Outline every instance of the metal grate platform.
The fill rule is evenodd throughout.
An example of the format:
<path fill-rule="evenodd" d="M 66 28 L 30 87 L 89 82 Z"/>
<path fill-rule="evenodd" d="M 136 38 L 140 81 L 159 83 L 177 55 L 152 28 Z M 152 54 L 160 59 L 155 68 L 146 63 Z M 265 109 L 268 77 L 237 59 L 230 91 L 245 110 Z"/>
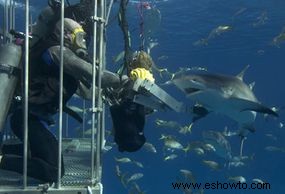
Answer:
<path fill-rule="evenodd" d="M 65 168 L 65 174 L 62 179 L 61 185 L 64 190 L 67 190 L 67 188 L 72 188 L 76 190 L 76 188 L 85 188 L 86 191 L 87 186 L 91 185 L 91 139 L 63 139 L 62 146 L 62 151 L 64 160 Z M 2 189 L 7 188 L 11 189 L 14 188 L 22 188 L 22 175 L 14 172 L 8 171 L 0 170 L 0 193 L 2 193 Z M 41 183 L 37 179 L 28 178 L 28 186 L 36 187 Z M 80 191 L 76 193 L 81 193 Z"/>

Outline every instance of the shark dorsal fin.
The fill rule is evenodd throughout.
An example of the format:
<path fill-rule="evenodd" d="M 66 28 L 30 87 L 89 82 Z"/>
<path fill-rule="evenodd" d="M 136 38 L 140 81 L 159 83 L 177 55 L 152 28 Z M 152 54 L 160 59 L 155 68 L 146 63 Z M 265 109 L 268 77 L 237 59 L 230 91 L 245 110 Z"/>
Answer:
<path fill-rule="evenodd" d="M 246 71 L 249 67 L 249 65 L 245 65 L 247 66 L 237 75 L 236 76 L 238 79 L 243 80 L 243 77 Z"/>
<path fill-rule="evenodd" d="M 250 91 L 251 89 L 252 91 L 255 85 L 255 82 L 253 82 L 249 84 Z"/>

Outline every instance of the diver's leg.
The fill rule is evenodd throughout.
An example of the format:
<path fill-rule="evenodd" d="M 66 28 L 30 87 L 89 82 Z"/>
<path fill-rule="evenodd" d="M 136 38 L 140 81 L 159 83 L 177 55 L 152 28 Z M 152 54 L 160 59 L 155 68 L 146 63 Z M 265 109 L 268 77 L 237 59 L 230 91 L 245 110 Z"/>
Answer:
<path fill-rule="evenodd" d="M 38 158 L 31 158 L 33 159 L 28 159 L 27 166 L 27 176 L 32 177 L 42 181 L 51 183 L 56 181 L 57 177 L 57 168 L 49 164 L 43 160 Z M 23 173 L 23 167 L 22 163 L 23 163 L 23 156 L 11 155 L 8 154 L 3 156 L 1 160 L 0 168 L 3 169 L 17 172 L 21 174 Z"/>
<path fill-rule="evenodd" d="M 2 148 L 1 150 L 3 155 L 8 154 L 18 155 L 21 156 L 23 155 L 23 145 L 22 143 L 18 143 L 16 144 L 3 144 Z"/>
<path fill-rule="evenodd" d="M 29 115 L 29 130 L 28 134 L 29 148 L 31 156 L 28 161 L 28 176 L 40 179 L 44 181 L 56 181 L 57 177 L 58 148 L 58 144 L 56 139 L 52 133 L 48 129 L 47 130 L 42 122 L 36 117 L 32 115 Z M 23 129 L 22 114 L 22 110 L 18 109 L 11 117 L 11 127 L 16 136 L 21 140 L 23 140 Z M 8 170 L 13 170 L 22 173 L 22 167 L 21 163 L 13 162 L 10 161 L 14 159 L 20 161 L 23 156 L 13 157 L 11 155 L 3 157 L 0 167 L 4 168 Z M 62 162 L 62 176 L 64 173 L 64 168 Z M 50 173 L 45 173 L 48 171 Z"/>

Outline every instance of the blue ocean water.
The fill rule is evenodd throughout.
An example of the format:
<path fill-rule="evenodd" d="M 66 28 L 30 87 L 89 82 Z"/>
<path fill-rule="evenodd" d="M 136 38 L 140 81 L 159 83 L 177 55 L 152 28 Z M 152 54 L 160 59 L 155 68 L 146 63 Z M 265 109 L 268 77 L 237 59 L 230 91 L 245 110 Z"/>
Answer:
<path fill-rule="evenodd" d="M 251 65 L 244 76 L 245 83 L 255 82 L 254 92 L 259 100 L 266 105 L 279 107 L 284 105 L 284 65 L 284 59 L 285 44 L 280 44 L 280 48 L 271 45 L 273 38 L 280 34 L 285 24 L 285 15 L 281 8 L 285 6 L 285 1 L 249 1 L 203 0 L 199 1 L 185 0 L 170 0 L 168 1 L 156 1 L 155 5 L 160 11 L 162 16 L 160 29 L 154 36 L 159 45 L 152 49 L 151 54 L 157 66 L 168 69 L 173 72 L 177 71 L 179 67 L 190 67 L 197 66 L 207 68 L 209 72 L 237 75 L 247 64 Z M 254 134 L 250 134 L 245 143 L 244 155 L 254 155 L 254 159 L 242 167 L 223 168 L 219 171 L 215 171 L 202 164 L 202 160 L 215 160 L 222 165 L 225 161 L 213 154 L 207 154 L 200 156 L 192 152 L 185 155 L 182 151 L 176 153 L 179 157 L 169 161 L 164 161 L 163 142 L 159 139 L 162 133 L 175 135 L 183 145 L 195 141 L 201 140 L 201 132 L 209 130 L 223 131 L 226 124 L 232 130 L 235 126 L 233 122 L 219 115 L 210 115 L 194 124 L 192 133 L 185 136 L 172 129 L 155 127 L 155 119 L 172 120 L 185 125 L 191 123 L 191 114 L 178 114 L 174 112 L 159 112 L 148 116 L 145 131 L 147 140 L 157 146 L 158 154 L 147 153 L 143 150 L 133 154 L 119 153 L 115 150 L 105 156 L 104 174 L 105 188 L 106 193 L 127 193 L 119 181 L 113 180 L 114 167 L 113 156 L 128 157 L 140 161 L 145 165 L 144 169 L 138 169 L 127 164 L 119 166 L 127 171 L 144 172 L 144 177 L 137 182 L 143 190 L 150 194 L 163 193 L 171 194 L 183 192 L 179 190 L 174 190 L 171 183 L 176 181 L 180 175 L 179 169 L 186 169 L 191 170 L 198 182 L 205 183 L 228 182 L 228 176 L 244 176 L 250 185 L 253 178 L 259 178 L 271 184 L 271 190 L 250 190 L 236 189 L 229 190 L 218 189 L 204 190 L 204 193 L 235 193 L 239 194 L 244 193 L 276 194 L 284 192 L 283 182 L 285 157 L 283 152 L 266 152 L 265 147 L 270 145 L 284 148 L 284 128 L 279 128 L 278 123 L 284 121 L 284 112 L 280 111 L 280 119 L 273 119 L 265 120 L 262 115 L 258 115 L 255 125 L 257 130 Z M 207 46 L 196 46 L 192 44 L 205 37 L 215 28 L 221 25 L 230 25 L 233 29 L 210 40 Z M 182 93 L 173 87 L 164 87 L 166 91 L 182 101 L 188 103 Z M 239 137 L 229 137 L 234 156 L 239 154 Z M 121 38 L 120 32 L 115 31 L 116 26 L 111 26 L 108 30 L 112 43 Z M 118 48 L 122 51 L 123 45 L 114 46 L 109 44 L 108 54 L 114 56 L 119 53 Z M 129 5 L 130 18 L 137 18 L 137 12 L 135 5 Z M 267 133 L 275 135 L 278 140 L 273 140 L 267 137 Z M 267 18 L 264 22 L 258 22 L 263 13 Z M 158 60 L 162 56 L 167 56 L 166 60 Z M 138 24 L 138 18 L 133 24 Z M 139 35 L 133 33 L 134 37 Z"/>
<path fill-rule="evenodd" d="M 285 16 L 284 11 L 285 1 L 281 0 L 253 0 L 249 1 L 241 0 L 234 1 L 220 0 L 170 0 L 160 1 L 149 1 L 152 8 L 159 9 L 162 17 L 160 25 L 151 38 L 159 44 L 151 50 L 151 56 L 158 67 L 165 68 L 174 73 L 181 67 L 190 67 L 197 66 L 207 68 L 209 72 L 213 72 L 234 75 L 238 74 L 248 63 L 250 66 L 245 75 L 244 79 L 246 83 L 255 82 L 254 92 L 259 100 L 266 105 L 280 107 L 284 106 L 285 87 L 284 68 L 284 62 L 285 42 L 278 47 L 271 44 L 273 38 L 279 35 L 285 26 Z M 172 183 L 177 182 L 181 176 L 179 169 L 186 169 L 192 171 L 198 182 L 205 183 L 228 182 L 228 176 L 244 176 L 250 185 L 252 178 L 259 178 L 271 184 L 270 190 L 216 189 L 203 190 L 205 194 L 232 193 L 240 194 L 244 193 L 275 194 L 284 193 L 284 170 L 285 155 L 282 151 L 272 152 L 263 149 L 267 146 L 274 146 L 285 149 L 285 130 L 278 125 L 284 121 L 284 112 L 280 111 L 280 117 L 276 119 L 269 118 L 265 119 L 262 115 L 258 115 L 255 124 L 256 132 L 249 135 L 245 143 L 244 154 L 249 156 L 254 155 L 254 159 L 246 162 L 245 166 L 228 168 L 223 166 L 226 161 L 211 152 L 199 156 L 192 151 L 186 154 L 182 151 L 174 151 L 179 156 L 173 160 L 164 161 L 165 153 L 171 153 L 164 150 L 163 142 L 159 140 L 161 134 L 174 135 L 184 147 L 194 141 L 201 141 L 203 131 L 210 130 L 222 131 L 227 125 L 231 131 L 236 127 L 234 122 L 220 115 L 210 115 L 194 124 L 192 134 L 182 135 L 175 130 L 166 128 L 160 128 L 155 125 L 155 119 L 176 121 L 182 125 L 190 124 L 192 114 L 168 112 L 157 112 L 148 116 L 145 128 L 145 134 L 147 141 L 153 144 L 157 150 L 156 154 L 148 152 L 144 149 L 134 153 L 120 153 L 114 144 L 113 149 L 103 155 L 103 176 L 104 194 L 126 194 L 130 190 L 131 184 L 126 188 L 122 185 L 115 172 L 116 163 L 113 157 L 128 157 L 143 164 L 145 168 L 140 168 L 133 164 L 119 164 L 121 172 L 128 172 L 127 176 L 139 172 L 145 175 L 136 182 L 140 188 L 150 194 L 155 194 L 159 193 L 170 194 L 182 193 L 182 191 L 173 188 Z M 119 65 L 112 62 L 112 58 L 124 49 L 122 33 L 118 26 L 116 15 L 119 3 L 115 3 L 111 16 L 110 24 L 107 29 L 107 69 L 117 70 Z M 138 5 L 139 1 L 130 1 L 128 8 L 128 16 L 132 39 L 132 47 L 135 51 L 140 46 Z M 221 25 L 231 26 L 232 30 L 210 39 L 207 45 L 193 45 L 196 41 L 206 38 L 212 30 Z M 173 86 L 162 86 L 167 92 L 179 100 L 187 104 L 189 100 L 185 97 L 183 93 Z M 31 3 L 33 16 L 35 19 L 41 9 L 47 3 L 34 0 Z M 222 167 L 219 171 L 212 170 L 203 164 L 202 160 L 211 160 L 219 162 Z M 231 144 L 233 155 L 239 155 L 239 139 L 235 137 L 227 138 Z M 23 14 L 20 2 L 17 11 L 17 26 L 19 30 L 23 29 Z M 106 128 L 111 129 L 111 118 L 107 116 Z M 158 84 L 163 82 L 159 75 L 155 74 Z M 263 13 L 266 17 L 263 22 L 258 23 Z M 272 134 L 276 139 L 269 138 L 264 134 Z M 108 141 L 112 142 L 112 138 L 108 137 Z"/>

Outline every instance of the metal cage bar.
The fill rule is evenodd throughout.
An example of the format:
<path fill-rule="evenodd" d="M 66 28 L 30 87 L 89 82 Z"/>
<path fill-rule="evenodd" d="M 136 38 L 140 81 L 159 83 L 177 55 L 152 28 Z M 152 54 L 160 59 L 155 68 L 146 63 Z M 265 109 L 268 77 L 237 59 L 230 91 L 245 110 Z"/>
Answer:
<path fill-rule="evenodd" d="M 60 18 L 61 22 L 60 44 L 60 75 L 59 102 L 59 120 L 58 139 L 58 174 L 57 185 L 56 183 L 58 190 L 61 186 L 61 170 L 62 164 L 61 166 L 62 158 L 61 159 L 62 151 L 62 134 L 63 110 L 63 62 L 64 64 L 63 57 L 64 39 L 64 5 L 65 1 L 63 0 L 61 0 L 61 14 Z"/>
<path fill-rule="evenodd" d="M 27 186 L 27 167 L 28 147 L 28 98 L 29 78 L 29 52 L 25 52 L 25 57 L 24 76 L 24 119 L 24 149 L 23 168 L 23 186 L 25 190 Z M 25 40 L 25 51 L 28 51 L 29 49 L 29 36 L 27 36 L 29 33 L 29 0 L 26 0 L 25 3 L 25 35 L 26 33 Z"/>
<path fill-rule="evenodd" d="M 93 76 L 92 83 L 93 86 L 92 91 L 92 122 L 91 145 L 91 183 L 94 183 L 95 171 L 94 166 L 95 168 L 95 148 L 94 150 L 95 142 L 95 123 L 97 110 L 96 107 L 96 98 L 95 100 L 96 94 L 96 71 L 97 51 L 96 36 L 97 38 L 97 23 L 95 20 L 95 19 L 97 16 L 97 0 L 94 0 L 94 4 L 93 11 L 94 15 L 93 16 L 93 39 L 92 58 L 92 66 L 93 64 L 92 72 Z"/>

